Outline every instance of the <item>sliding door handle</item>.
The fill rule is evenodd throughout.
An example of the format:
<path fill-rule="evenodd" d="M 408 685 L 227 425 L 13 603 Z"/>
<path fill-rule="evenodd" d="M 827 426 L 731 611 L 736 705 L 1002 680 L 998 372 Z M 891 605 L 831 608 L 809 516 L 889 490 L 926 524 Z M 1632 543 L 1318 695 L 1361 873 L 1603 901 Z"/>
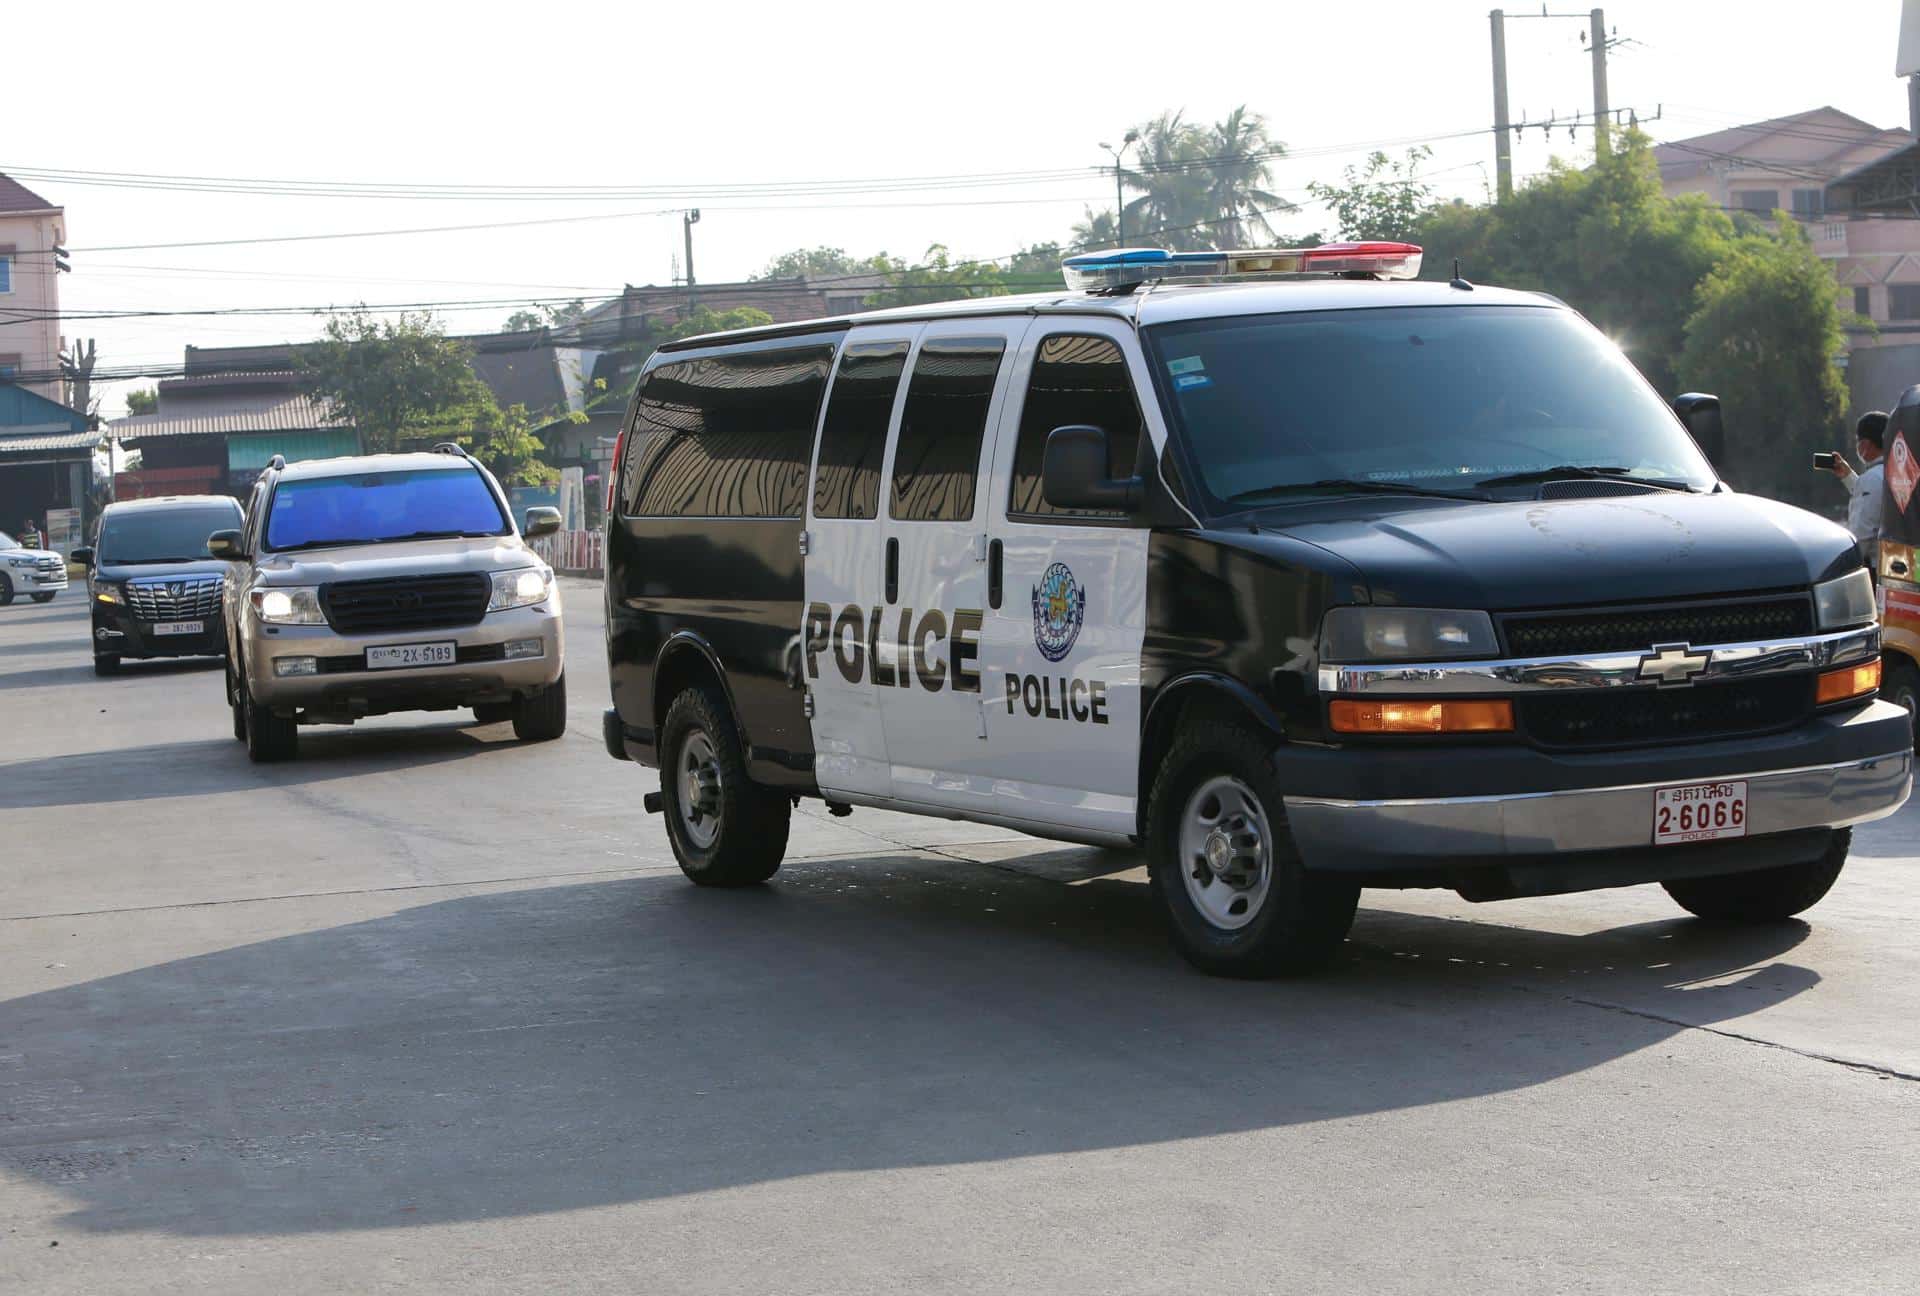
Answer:
<path fill-rule="evenodd" d="M 890 604 L 896 603 L 898 599 L 899 569 L 899 542 L 897 537 L 889 537 L 886 543 L 884 580 L 886 601 Z"/>
<path fill-rule="evenodd" d="M 1003 571 L 1004 563 L 1003 542 L 999 539 L 994 539 L 989 543 L 988 556 L 988 600 L 990 607 L 997 610 L 1001 607 L 1003 596 Z"/>

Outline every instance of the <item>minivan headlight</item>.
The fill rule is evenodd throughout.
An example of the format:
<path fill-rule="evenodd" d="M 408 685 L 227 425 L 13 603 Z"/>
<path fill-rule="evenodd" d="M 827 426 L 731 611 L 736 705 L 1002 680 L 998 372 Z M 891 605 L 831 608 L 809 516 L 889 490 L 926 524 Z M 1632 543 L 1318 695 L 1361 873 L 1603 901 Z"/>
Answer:
<path fill-rule="evenodd" d="M 527 567 L 513 570 L 493 573 L 491 594 L 488 611 L 497 611 L 534 605 L 546 601 L 550 595 L 552 584 L 552 573 L 544 567 Z"/>
<path fill-rule="evenodd" d="M 1820 629 L 1838 629 L 1872 622 L 1877 616 L 1876 598 L 1868 570 L 1861 568 L 1835 579 L 1818 584 L 1814 587 L 1817 623 Z"/>
<path fill-rule="evenodd" d="M 1499 649 L 1490 616 L 1484 611 L 1355 606 L 1330 609 L 1323 623 L 1321 659 L 1328 663 L 1415 662 L 1495 657 Z"/>
<path fill-rule="evenodd" d="M 320 606 L 318 586 L 282 586 L 251 590 L 250 601 L 259 619 L 266 624 L 300 625 L 326 624 L 326 617 Z"/>

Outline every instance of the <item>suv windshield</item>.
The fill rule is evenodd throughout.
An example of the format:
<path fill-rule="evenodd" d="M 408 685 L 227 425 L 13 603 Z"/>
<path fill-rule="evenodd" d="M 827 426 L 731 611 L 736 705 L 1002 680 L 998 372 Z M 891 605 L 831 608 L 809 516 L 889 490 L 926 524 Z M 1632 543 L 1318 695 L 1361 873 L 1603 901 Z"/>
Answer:
<path fill-rule="evenodd" d="M 1163 366 L 1174 414 L 1206 490 L 1218 507 L 1404 486 L 1412 493 L 1443 490 L 1474 496 L 1519 487 L 1547 472 L 1625 477 L 1705 490 L 1716 482 L 1713 472 L 1676 419 L 1615 345 L 1571 312 L 1546 306 L 1461 306 L 1361 309 L 1208 319 L 1162 325 L 1149 330 L 1157 363 Z"/>
<path fill-rule="evenodd" d="M 279 482 L 273 492 L 265 531 L 265 549 L 282 550 L 432 538 L 509 535 L 511 527 L 495 496 L 477 471 L 463 467 L 452 469 L 416 469 L 381 471 Z"/>
<path fill-rule="evenodd" d="M 206 543 L 214 531 L 237 528 L 241 522 L 238 505 L 202 505 L 109 512 L 102 523 L 95 562 L 102 565 L 183 562 L 210 557 Z"/>

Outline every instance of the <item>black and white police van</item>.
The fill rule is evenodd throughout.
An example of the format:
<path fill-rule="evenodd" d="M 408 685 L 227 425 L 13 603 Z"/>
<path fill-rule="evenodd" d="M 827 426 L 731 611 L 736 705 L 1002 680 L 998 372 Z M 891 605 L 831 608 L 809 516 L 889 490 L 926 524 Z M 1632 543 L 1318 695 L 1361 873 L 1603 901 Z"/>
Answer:
<path fill-rule="evenodd" d="M 1719 403 L 1699 394 L 1663 403 L 1610 341 L 1558 300 L 1462 282 L 1417 282 L 1418 247 L 1374 243 L 1262 252 L 1093 254 L 1068 260 L 1066 291 L 945 303 L 675 341 L 650 358 L 617 450 L 606 537 L 610 753 L 661 769 L 659 808 L 688 877 L 718 887 L 762 882 L 779 867 L 798 797 L 986 822 L 1065 841 L 1143 847 L 1178 949 L 1203 970 L 1244 976 L 1308 969 L 1338 949 L 1364 887 L 1448 887 L 1474 901 L 1658 882 L 1695 915 L 1777 921 L 1818 901 L 1843 867 L 1852 825 L 1893 814 L 1912 787 L 1908 716 L 1877 697 L 1880 639 L 1870 578 L 1848 533 L 1810 513 L 1733 491 L 1717 477 Z"/>

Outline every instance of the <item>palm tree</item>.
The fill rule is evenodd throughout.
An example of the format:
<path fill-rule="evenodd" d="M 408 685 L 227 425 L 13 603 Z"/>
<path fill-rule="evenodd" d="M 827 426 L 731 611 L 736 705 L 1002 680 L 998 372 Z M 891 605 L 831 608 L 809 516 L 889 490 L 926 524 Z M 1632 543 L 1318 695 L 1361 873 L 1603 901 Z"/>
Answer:
<path fill-rule="evenodd" d="M 1209 168 L 1208 203 L 1215 216 L 1214 245 L 1223 248 L 1241 248 L 1256 245 L 1246 237 L 1250 234 L 1265 246 L 1274 246 L 1275 235 L 1266 215 L 1277 212 L 1293 213 L 1297 207 L 1264 187 L 1270 182 L 1269 160 L 1285 155 L 1285 146 L 1270 137 L 1265 118 L 1241 105 L 1207 132 L 1205 143 L 1212 160 Z"/>
<path fill-rule="evenodd" d="M 1105 210 L 1096 212 L 1087 207 L 1081 221 L 1075 223 L 1072 228 L 1071 249 L 1076 252 L 1117 247 L 1118 243 L 1114 212 Z"/>

